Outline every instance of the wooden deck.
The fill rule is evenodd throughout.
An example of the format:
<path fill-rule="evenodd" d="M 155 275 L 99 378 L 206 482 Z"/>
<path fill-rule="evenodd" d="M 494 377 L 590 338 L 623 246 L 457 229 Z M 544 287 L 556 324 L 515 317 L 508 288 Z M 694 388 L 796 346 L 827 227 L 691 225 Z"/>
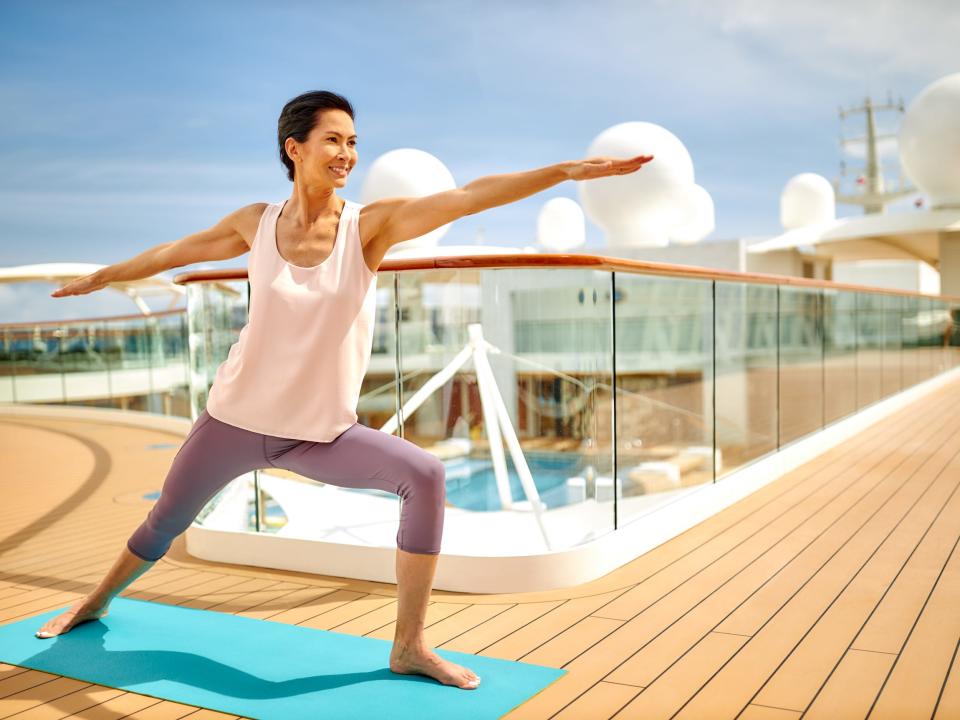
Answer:
<path fill-rule="evenodd" d="M 493 596 L 435 592 L 428 610 L 426 639 L 434 647 L 565 668 L 569 674 L 505 716 L 506 720 L 605 718 L 732 718 L 786 720 L 797 718 L 960 718 L 960 552 L 960 411 L 960 380 L 904 408 L 863 433 L 605 577 L 568 590 Z M 0 507 L 0 624 L 69 604 L 92 589 L 149 508 L 139 495 L 158 489 L 181 438 L 153 430 L 70 420 L 0 416 L 3 503 Z M 181 537 L 155 567 L 125 590 L 124 596 L 392 640 L 396 607 L 395 585 L 204 562 L 186 555 Z M 228 718 L 232 716 L 0 663 L 0 718 L 31 720 L 62 718 Z M 172 443 L 172 447 L 149 450 L 152 443 Z"/>

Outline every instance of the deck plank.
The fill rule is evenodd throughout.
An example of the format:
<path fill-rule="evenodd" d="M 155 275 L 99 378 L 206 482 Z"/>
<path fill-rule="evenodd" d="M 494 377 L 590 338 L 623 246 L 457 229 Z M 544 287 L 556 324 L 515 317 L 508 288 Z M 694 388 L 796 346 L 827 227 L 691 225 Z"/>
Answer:
<path fill-rule="evenodd" d="M 819 492 L 776 520 L 766 530 L 751 537 L 749 543 L 727 558 L 704 569 L 698 580 L 662 599 L 664 620 L 648 614 L 650 632 L 663 630 L 649 641 L 638 637 L 639 651 L 609 675 L 608 680 L 646 686 L 717 624 L 717 618 L 725 618 L 755 596 L 756 591 L 766 587 L 806 549 L 823 536 L 826 529 L 843 518 L 855 502 L 879 490 L 875 478 L 868 474 L 859 477 L 847 488 L 837 491 L 837 482 L 826 489 L 831 493 L 820 497 Z M 735 628 L 729 631 L 722 622 L 716 629 L 742 636 L 753 634 Z M 684 617 L 675 620 L 673 610 L 685 610 Z M 796 586 L 789 581 L 785 586 L 790 591 Z"/>
<path fill-rule="evenodd" d="M 163 701 L 153 697 L 131 693 L 123 693 L 91 706 L 67 716 L 63 719 L 80 720 L 115 720 L 137 711 L 142 710 Z"/>
<path fill-rule="evenodd" d="M 487 655 L 484 651 L 496 642 L 509 636 L 542 617 L 563 603 L 559 599 L 554 601 L 513 604 L 502 612 L 478 624 L 444 643 L 443 648 L 461 652 Z"/>
<path fill-rule="evenodd" d="M 696 693 L 710 678 L 717 667 L 736 654 L 749 638 L 721 633 L 709 633 L 698 642 L 665 672 L 661 673 L 653 683 L 645 688 L 637 697 L 615 716 L 615 720 L 648 720 L 660 719 L 667 720 L 680 711 L 687 699 Z"/>
<path fill-rule="evenodd" d="M 873 478 L 867 475 L 860 477 L 847 488 L 837 491 L 837 482 L 823 487 L 780 515 L 767 519 L 767 524 L 749 537 L 750 542 L 737 545 L 728 555 L 705 567 L 687 583 L 660 599 L 657 613 L 648 613 L 651 629 L 660 631 L 632 657 L 607 677 L 613 681 L 645 686 L 651 684 L 657 675 L 708 632 L 714 629 L 740 636 L 752 635 L 753 628 L 726 628 L 724 621 L 717 625 L 717 618 L 727 618 L 770 586 L 798 556 L 854 506 L 856 501 L 878 489 Z M 785 583 L 788 591 L 796 587 L 791 583 Z"/>
<path fill-rule="evenodd" d="M 933 720 L 946 720 L 950 718 L 960 718 L 960 653 L 960 640 L 955 647 L 951 666 L 942 691 Z"/>
<path fill-rule="evenodd" d="M 795 571 L 777 577 L 793 578 L 792 583 L 776 586 L 777 594 L 759 606 L 753 605 L 751 615 L 742 610 L 750 605 L 746 602 L 736 613 L 716 627 L 720 630 L 748 630 L 743 634 L 755 634 L 754 638 L 716 674 L 677 717 L 695 718 L 708 711 L 735 715 L 750 703 L 769 677 L 795 648 L 813 624 L 830 605 L 853 575 L 859 570 L 912 504 L 932 485 L 947 494 L 954 488 L 955 478 L 940 472 L 960 448 L 960 433 L 952 443 L 946 443 L 931 457 L 916 453 L 905 455 L 902 467 L 911 467 L 891 474 L 893 479 L 887 501 L 882 493 L 869 496 L 875 500 L 862 506 L 863 525 L 847 538 L 838 530 L 839 538 L 829 531 L 818 537 L 812 546 L 819 550 L 795 565 Z M 894 485 L 900 478 L 899 472 L 908 477 L 899 488 Z M 942 500 L 931 494 L 929 502 L 942 505 Z"/>
<path fill-rule="evenodd" d="M 35 706 L 16 715 L 14 720 L 57 720 L 97 706 L 112 699 L 130 694 L 118 689 L 97 685 L 88 684 L 42 705 Z M 4 705 L 0 700 L 0 710 Z"/>
<path fill-rule="evenodd" d="M 904 647 L 900 652 L 871 714 L 876 720 L 890 720 L 909 717 L 928 718 L 932 717 L 949 670 L 960 636 L 960 550 L 955 539 L 952 552 L 909 636 Z"/>
<path fill-rule="evenodd" d="M 619 684 L 605 681 L 601 681 L 593 686 L 584 694 L 553 717 L 553 720 L 584 720 L 584 718 L 612 718 L 637 695 L 640 689 L 633 686 Z"/>
<path fill-rule="evenodd" d="M 51 680 L 37 684 L 13 694 L 4 696 L 0 702 L 0 719 L 7 718 L 56 701 L 60 698 L 84 688 L 90 687 L 90 683 L 70 678 L 53 675 Z"/>
<path fill-rule="evenodd" d="M 805 720 L 834 720 L 838 718 L 866 718 L 897 656 L 891 654 L 849 649 L 840 661 L 809 707 L 804 715 Z"/>
<path fill-rule="evenodd" d="M 875 555 L 843 591 L 837 601 L 816 624 L 757 696 L 756 703 L 801 710 L 806 709 L 834 666 L 853 643 L 853 638 L 866 622 L 911 557 L 942 558 L 955 547 L 960 533 L 960 497 L 956 480 L 948 476 L 946 471 L 952 467 L 960 477 L 960 463 L 954 462 L 945 469 L 941 493 L 931 495 L 928 501 L 914 507 L 908 519 L 884 540 Z M 918 607 L 904 621 L 919 617 Z M 947 489 L 950 494 L 944 499 Z"/>

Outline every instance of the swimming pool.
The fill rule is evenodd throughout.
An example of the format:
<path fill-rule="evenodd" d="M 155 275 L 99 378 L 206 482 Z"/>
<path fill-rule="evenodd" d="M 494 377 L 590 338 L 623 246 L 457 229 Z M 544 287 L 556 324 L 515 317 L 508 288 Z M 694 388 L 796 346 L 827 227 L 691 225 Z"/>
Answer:
<path fill-rule="evenodd" d="M 493 465 L 489 458 L 458 458 L 444 461 L 446 472 L 447 502 L 458 508 L 478 512 L 501 510 Z M 572 454 L 528 451 L 525 457 L 541 500 L 548 509 L 559 507 L 582 501 L 582 491 L 571 490 L 566 483 L 568 478 L 581 474 L 590 461 L 590 457 Z M 263 531 L 271 532 L 285 523 L 284 510 L 265 492 Z M 512 500 L 526 501 L 520 478 L 508 453 L 505 458 Z M 400 502 L 396 494 L 373 488 L 349 488 L 344 491 L 370 494 Z M 253 501 L 248 502 L 249 526 L 254 528 Z"/>
<path fill-rule="evenodd" d="M 457 458 L 444 461 L 446 472 L 446 499 L 451 505 L 467 510 L 480 512 L 501 510 L 492 459 L 486 458 Z M 548 508 L 560 507 L 582 500 L 582 493 L 579 497 L 566 485 L 566 480 L 581 473 L 591 458 L 566 453 L 528 452 L 524 454 L 541 500 Z M 510 456 L 506 454 L 505 460 L 512 499 L 516 501 L 526 500 L 520 479 Z M 349 491 L 374 494 L 399 500 L 399 496 L 376 489 L 352 489 Z"/>
<path fill-rule="evenodd" d="M 493 464 L 490 459 L 459 458 L 454 460 L 446 461 L 447 499 L 450 504 L 470 511 L 492 511 L 501 509 Z M 566 482 L 567 478 L 578 475 L 584 467 L 585 457 L 569 454 L 526 452 L 525 457 L 541 500 L 549 509 L 570 504 L 579 499 L 571 495 Z M 511 498 L 516 501 L 526 500 L 520 479 L 511 458 L 508 454 L 505 459 L 509 482 Z"/>

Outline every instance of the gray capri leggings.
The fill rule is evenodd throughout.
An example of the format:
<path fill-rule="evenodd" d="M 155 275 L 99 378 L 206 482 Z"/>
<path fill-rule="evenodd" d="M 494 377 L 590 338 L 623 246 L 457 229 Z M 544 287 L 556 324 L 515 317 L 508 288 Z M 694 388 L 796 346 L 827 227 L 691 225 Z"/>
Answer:
<path fill-rule="evenodd" d="M 174 458 L 158 499 L 143 522 L 126 542 L 129 550 L 142 559 L 156 561 L 167 552 L 174 538 L 186 530 L 205 504 L 230 481 L 252 470 L 273 467 L 285 469 L 307 478 L 334 485 L 352 488 L 375 488 L 399 495 L 401 499 L 397 547 L 410 553 L 439 554 L 445 510 L 445 468 L 441 460 L 407 440 L 355 423 L 331 442 L 318 442 L 272 436 L 246 430 L 218 420 L 203 410 Z"/>

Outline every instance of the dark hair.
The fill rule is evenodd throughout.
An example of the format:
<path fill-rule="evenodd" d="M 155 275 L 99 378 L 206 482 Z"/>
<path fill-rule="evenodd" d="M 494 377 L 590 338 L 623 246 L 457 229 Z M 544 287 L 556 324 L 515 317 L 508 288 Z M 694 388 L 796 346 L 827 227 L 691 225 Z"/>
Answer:
<path fill-rule="evenodd" d="M 284 145 L 287 138 L 292 137 L 298 142 L 305 142 L 309 134 L 319 119 L 322 111 L 335 109 L 344 111 L 354 120 L 354 109 L 346 98 L 338 94 L 326 91 L 311 91 L 300 95 L 287 102 L 281 111 L 278 122 L 278 140 L 280 159 L 287 169 L 287 176 L 290 181 L 294 181 L 294 163 L 287 155 Z"/>

